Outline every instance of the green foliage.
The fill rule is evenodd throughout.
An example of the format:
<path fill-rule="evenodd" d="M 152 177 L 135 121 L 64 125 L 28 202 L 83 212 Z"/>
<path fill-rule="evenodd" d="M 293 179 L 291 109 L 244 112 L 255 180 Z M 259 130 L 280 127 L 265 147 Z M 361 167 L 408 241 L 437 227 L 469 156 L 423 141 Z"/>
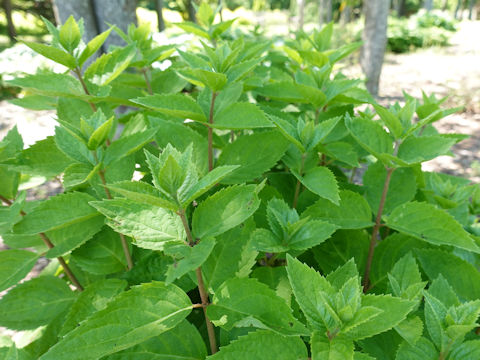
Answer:
<path fill-rule="evenodd" d="M 338 73 L 334 64 L 357 49 L 359 44 L 331 48 L 332 24 L 310 35 L 300 34 L 281 48 L 272 48 L 272 42 L 228 31 L 232 21 L 215 23 L 216 12 L 203 2 L 198 9 L 198 24 L 184 22 L 177 26 L 206 40 L 186 49 L 156 45 L 146 26 L 130 26 L 126 34 L 114 27 L 86 44 L 81 43 L 82 24 L 71 18 L 58 29 L 48 22 L 52 45 L 27 44 L 33 49 L 67 67 L 72 71 L 28 75 L 10 82 L 24 88 L 34 97 L 17 105 L 56 108 L 58 124 L 54 135 L 25 149 L 16 127 L 0 143 L 0 234 L 9 248 L 0 254 L 0 326 L 35 334 L 22 340 L 22 349 L 10 341 L 0 341 L 0 357 L 8 359 L 288 359 L 478 359 L 480 347 L 474 333 L 480 311 L 478 213 L 480 191 L 466 179 L 421 171 L 422 162 L 450 152 L 451 146 L 464 138 L 457 134 L 439 134 L 431 124 L 457 110 L 441 108 L 443 100 L 425 94 L 420 101 L 406 95 L 405 105 L 379 106 L 359 82 Z M 28 201 L 23 189 L 28 176 L 60 179 L 64 192 L 44 200 Z M 127 43 L 82 68 L 113 30 Z M 41 255 L 52 261 L 36 279 L 21 282 Z M 357 167 L 365 168 L 361 183 L 352 183 Z M 161 71 L 154 63 L 169 59 L 172 65 Z M 119 116 L 120 105 L 128 112 Z"/>

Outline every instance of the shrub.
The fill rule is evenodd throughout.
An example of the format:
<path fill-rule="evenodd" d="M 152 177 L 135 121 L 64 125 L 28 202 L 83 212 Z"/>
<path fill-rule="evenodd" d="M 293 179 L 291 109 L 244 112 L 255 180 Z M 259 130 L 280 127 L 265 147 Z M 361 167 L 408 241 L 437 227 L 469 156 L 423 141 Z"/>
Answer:
<path fill-rule="evenodd" d="M 335 63 L 358 49 L 359 43 L 331 49 L 332 25 L 274 49 L 270 41 L 240 38 L 226 41 L 221 38 L 231 22 L 213 24 L 213 12 L 203 4 L 198 13 L 203 26 L 179 25 L 204 39 L 200 51 L 155 45 L 145 28 L 131 26 L 124 38 L 128 44 L 100 57 L 83 72 L 82 64 L 99 49 L 111 29 L 82 46 L 80 28 L 72 17 L 59 30 L 47 22 L 53 45 L 27 43 L 33 49 L 68 68 L 70 73 L 44 73 L 11 80 L 11 84 L 28 90 L 38 103 L 56 101 L 58 124 L 55 135 L 23 150 L 22 139 L 14 127 L 0 144 L 1 196 L 1 234 L 10 249 L 0 253 L 0 290 L 10 289 L 0 301 L 0 325 L 15 330 L 37 330 L 28 345 L 18 350 L 14 345 L 0 348 L 3 358 L 50 360 L 154 358 L 265 359 L 389 359 L 464 358 L 464 354 L 478 359 L 480 343 L 473 334 L 480 309 L 480 275 L 476 267 L 480 250 L 475 232 L 480 204 L 480 190 L 465 179 L 422 171 L 420 163 L 450 152 L 451 146 L 465 137 L 457 134 L 439 134 L 431 124 L 457 110 L 441 108 L 442 101 L 427 95 L 420 101 L 407 96 L 405 106 L 382 107 L 365 91 L 359 82 L 331 72 Z M 61 177 L 64 192 L 43 201 L 26 202 L 18 186 L 22 174 Z M 42 255 L 52 260 L 40 277 L 19 283 Z M 164 71 L 151 64 L 168 58 L 173 64 Z M 352 182 L 359 167 L 367 167 L 361 183 Z M 375 110 L 357 111 L 356 106 L 367 103 Z M 122 115 L 116 111 L 120 106 L 130 110 Z"/>

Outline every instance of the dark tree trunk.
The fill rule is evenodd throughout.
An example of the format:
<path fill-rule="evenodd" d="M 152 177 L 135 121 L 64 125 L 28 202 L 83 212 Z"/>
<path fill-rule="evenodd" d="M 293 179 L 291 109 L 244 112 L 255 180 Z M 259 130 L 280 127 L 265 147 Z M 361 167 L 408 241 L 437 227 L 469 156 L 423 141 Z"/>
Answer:
<path fill-rule="evenodd" d="M 397 17 L 402 17 L 406 16 L 406 0 L 397 0 L 395 6 L 395 10 Z"/>
<path fill-rule="evenodd" d="M 6 17 L 7 23 L 7 28 L 8 36 L 11 42 L 15 42 L 16 40 L 15 38 L 17 35 L 13 21 L 12 16 L 12 7 L 11 0 L 3 0 L 3 5 Z"/>
<path fill-rule="evenodd" d="M 158 31 L 161 32 L 165 30 L 165 24 L 163 16 L 163 0 L 156 0 L 155 3 L 157 15 L 158 25 Z"/>
<path fill-rule="evenodd" d="M 473 16 L 473 9 L 476 2 L 476 0 L 470 0 L 469 3 L 469 12 L 468 19 L 471 20 L 472 20 Z"/>
<path fill-rule="evenodd" d="M 426 10 L 428 12 L 430 12 L 433 8 L 433 0 L 425 0 L 423 6 Z"/>
<path fill-rule="evenodd" d="M 193 0 L 187 0 L 186 3 L 186 5 L 188 16 L 189 21 L 196 23 L 196 14 L 195 9 L 193 5 Z"/>
<path fill-rule="evenodd" d="M 459 19 L 459 12 L 463 2 L 463 0 L 458 0 L 457 3 L 454 13 L 454 17 L 455 19 Z"/>
<path fill-rule="evenodd" d="M 379 82 L 387 39 L 387 26 L 389 6 L 389 1 L 381 0 L 366 0 L 364 3 L 365 24 L 362 37 L 364 43 L 361 49 L 360 58 L 361 67 L 367 78 L 367 88 L 372 95 L 377 96 L 379 89 Z"/>

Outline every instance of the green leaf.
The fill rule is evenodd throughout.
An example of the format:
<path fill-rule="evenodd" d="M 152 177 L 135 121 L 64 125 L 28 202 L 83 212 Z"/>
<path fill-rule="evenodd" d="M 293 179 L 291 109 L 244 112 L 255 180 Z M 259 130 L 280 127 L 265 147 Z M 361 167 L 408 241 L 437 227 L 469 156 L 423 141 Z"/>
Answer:
<path fill-rule="evenodd" d="M 480 340 L 471 340 L 465 342 L 458 346 L 454 348 L 449 355 L 449 360 L 456 360 L 475 359 L 480 357 Z"/>
<path fill-rule="evenodd" d="M 76 163 L 67 167 L 64 172 L 63 177 L 63 185 L 66 191 L 72 190 L 81 186 L 88 182 L 101 168 L 101 163 L 94 167 L 91 165 Z"/>
<path fill-rule="evenodd" d="M 275 360 L 290 360 L 294 359 L 303 360 L 307 360 L 307 350 L 303 342 L 300 337 L 285 337 L 269 331 L 261 330 L 248 333 L 248 335 L 240 337 L 228 345 L 221 348 L 217 354 L 208 357 L 209 360 L 235 360 L 243 358 L 247 353 L 250 359 Z"/>
<path fill-rule="evenodd" d="M 256 185 L 240 185 L 229 187 L 221 190 L 209 197 L 198 206 L 193 214 L 192 225 L 194 237 L 202 239 L 208 236 L 215 236 L 221 234 L 238 225 L 251 216 L 258 208 L 260 204 L 258 193 L 260 191 Z"/>
<path fill-rule="evenodd" d="M 207 289 L 211 289 L 213 294 L 222 283 L 228 279 L 236 277 L 247 277 L 256 261 L 258 252 L 250 248 L 250 235 L 254 227 L 253 221 L 247 221 L 220 235 L 216 239 L 216 244 L 208 258 L 202 266 L 202 270 L 205 280 L 205 285 Z"/>
<path fill-rule="evenodd" d="M 187 273 L 200 267 L 207 259 L 215 245 L 215 238 L 208 237 L 203 239 L 199 243 L 192 247 L 185 244 L 170 247 L 166 247 L 164 251 L 169 256 L 173 250 L 175 254 L 173 255 L 175 262 L 171 265 L 169 267 L 166 274 L 166 283 L 168 284 L 179 278 Z M 181 257 L 177 263 L 177 256 Z"/>
<path fill-rule="evenodd" d="M 342 339 L 337 337 L 330 340 L 323 334 L 318 332 L 314 332 L 311 338 L 312 360 L 354 360 L 354 346 L 353 341 L 346 339 Z"/>
<path fill-rule="evenodd" d="M 215 115 L 212 127 L 220 129 L 229 129 L 233 130 L 242 129 L 263 128 L 268 127 L 274 127 L 274 125 L 256 105 L 251 103 L 246 103 L 238 102 L 230 105 Z"/>
<path fill-rule="evenodd" d="M 73 134 L 68 130 L 64 127 L 56 127 L 55 134 L 55 143 L 59 150 L 69 158 L 78 162 L 89 165 L 94 165 L 95 161 L 92 152 L 87 148 L 85 140 L 77 135 Z"/>
<path fill-rule="evenodd" d="M 244 135 L 239 137 L 232 143 L 225 146 L 218 160 L 218 165 L 240 165 L 240 167 L 224 178 L 221 182 L 225 184 L 230 184 L 241 183 L 252 180 L 259 177 L 266 171 L 273 167 L 286 151 L 288 143 L 277 131 L 266 131 L 259 133 L 255 133 L 251 135 Z M 255 143 L 255 147 L 250 145 Z"/>
<path fill-rule="evenodd" d="M 156 206 L 129 201 L 125 199 L 111 199 L 113 200 L 95 201 L 90 204 L 107 217 L 107 224 L 113 229 L 118 232 L 131 237 L 135 239 L 135 244 L 140 247 L 153 250 L 163 250 L 165 244 L 170 242 L 177 243 L 183 242 L 185 238 L 185 234 L 183 226 L 179 217 L 172 212 Z"/>
<path fill-rule="evenodd" d="M 60 27 L 59 34 L 59 40 L 61 45 L 71 54 L 75 48 L 76 49 L 80 42 L 81 38 L 80 28 L 72 15 L 66 20 L 66 22 Z"/>
<path fill-rule="evenodd" d="M 18 285 L 3 296 L 0 302 L 0 326 L 4 326 L 13 330 L 23 330 L 34 329 L 40 326 L 47 324 L 57 316 L 67 310 L 71 305 L 74 300 L 75 295 L 70 289 L 66 282 L 58 278 L 51 276 L 41 276 Z"/>
<path fill-rule="evenodd" d="M 299 91 L 297 85 L 291 82 L 282 81 L 280 82 L 269 83 L 261 88 L 254 89 L 256 90 L 254 91 L 263 96 L 271 99 L 283 101 L 288 102 L 298 102 L 302 103 L 307 101 L 304 97 Z"/>
<path fill-rule="evenodd" d="M 435 360 L 439 359 L 439 355 L 433 343 L 425 337 L 421 337 L 414 345 L 409 343 L 405 342 L 401 344 L 398 350 L 396 360 Z"/>
<path fill-rule="evenodd" d="M 456 144 L 456 139 L 446 137 L 439 135 L 435 136 L 425 136 L 417 137 L 411 136 L 405 139 L 399 146 L 397 156 L 402 160 L 409 164 L 419 163 L 433 159 L 441 155 L 447 155 L 452 145 Z"/>
<path fill-rule="evenodd" d="M 384 206 L 383 214 L 388 214 L 396 207 L 406 202 L 413 200 L 417 190 L 417 186 L 416 182 L 415 173 L 412 168 L 396 168 L 392 173 Z M 363 183 L 365 187 L 365 196 L 370 206 L 376 215 L 378 210 L 383 190 L 384 185 L 387 175 L 387 171 L 384 166 L 379 160 L 377 162 L 369 166 L 363 177 Z"/>
<path fill-rule="evenodd" d="M 16 284 L 28 274 L 35 264 L 38 258 L 38 255 L 30 251 L 10 249 L 11 250 L 3 250 L 0 254 L 0 292 Z"/>
<path fill-rule="evenodd" d="M 387 226 L 401 232 L 417 238 L 435 245 L 450 245 L 473 252 L 480 253 L 480 249 L 472 238 L 452 216 L 445 211 L 437 208 L 433 205 L 427 203 L 415 202 L 410 202 L 397 207 L 392 212 L 386 219 Z"/>
<path fill-rule="evenodd" d="M 480 298 L 480 274 L 475 266 L 460 258 L 450 253 L 439 250 L 419 249 L 415 252 L 422 268 L 427 275 L 432 280 L 436 279 L 440 274 L 444 277 L 452 287 L 457 295 L 466 300 L 475 300 Z"/>
<path fill-rule="evenodd" d="M 113 125 L 114 121 L 114 117 L 113 116 L 110 118 L 97 128 L 91 135 L 88 141 L 87 146 L 90 150 L 95 150 L 106 141 L 109 135 Z"/>
<path fill-rule="evenodd" d="M 309 333 L 301 323 L 293 317 L 291 310 L 283 299 L 279 297 L 266 285 L 259 282 L 256 279 L 238 278 L 226 280 L 217 290 L 211 304 L 207 309 L 207 314 L 210 320 L 217 326 L 230 330 L 234 327 L 240 327 L 252 326 L 269 329 L 281 335 L 308 335 Z"/>
<path fill-rule="evenodd" d="M 185 22 L 177 23 L 173 23 L 173 26 L 174 25 L 189 33 L 192 33 L 198 36 L 205 38 L 209 40 L 210 39 L 210 35 L 200 26 L 195 23 L 187 21 L 183 21 Z"/>
<path fill-rule="evenodd" d="M 339 328 L 341 324 L 341 320 L 336 313 L 327 296 L 335 291 L 328 281 L 313 269 L 287 254 L 287 273 L 297 302 L 312 328 L 321 331 L 325 331 L 325 329 L 332 331 Z"/>
<path fill-rule="evenodd" d="M 127 360 L 131 359 L 144 360 L 165 360 L 169 359 L 188 360 L 204 360 L 207 356 L 207 351 L 201 335 L 195 326 L 184 320 L 175 327 L 153 338 L 127 349 L 103 358 L 101 360 Z"/>
<path fill-rule="evenodd" d="M 344 229 L 358 229 L 373 226 L 371 210 L 366 200 L 360 195 L 348 190 L 339 190 L 340 201 L 338 206 L 333 204 L 330 200 L 320 199 L 302 214 L 302 217 L 309 216 L 314 219 L 321 219 Z"/>
<path fill-rule="evenodd" d="M 422 335 L 423 331 L 423 321 L 417 316 L 410 316 L 394 328 L 397 333 L 411 345 L 415 345 Z"/>
<path fill-rule="evenodd" d="M 74 57 L 70 54 L 60 49 L 47 45 L 39 43 L 31 42 L 25 42 L 23 43 L 36 52 L 53 61 L 72 69 L 76 67 L 76 61 Z"/>
<path fill-rule="evenodd" d="M 119 236 L 118 234 L 108 227 L 105 227 L 99 232 L 95 236 L 80 247 L 73 251 L 72 256 L 73 261 L 83 270 L 94 275 L 106 275 L 123 271 L 127 268 L 125 257 Z"/>
<path fill-rule="evenodd" d="M 4 81 L 8 84 L 30 90 L 34 93 L 50 96 L 60 96 L 86 98 L 81 83 L 73 77 L 65 74 L 48 73 L 44 74 L 29 75 L 22 78 L 17 78 L 12 80 Z"/>
<path fill-rule="evenodd" d="M 401 137 L 403 131 L 403 127 L 401 122 L 399 118 L 387 109 L 379 105 L 374 104 L 373 106 L 377 113 L 380 117 L 383 122 L 388 128 L 393 135 L 394 135 L 396 139 Z"/>
<path fill-rule="evenodd" d="M 338 185 L 335 177 L 331 170 L 324 166 L 320 167 L 317 166 L 306 171 L 306 173 L 301 176 L 295 172 L 293 172 L 297 179 L 301 181 L 304 186 L 315 194 L 319 196 L 332 202 L 333 204 L 338 205 L 340 200 L 339 193 Z"/>
<path fill-rule="evenodd" d="M 119 295 L 102 310 L 95 313 L 78 327 L 63 338 L 45 354 L 39 358 L 43 360 L 75 360 L 85 359 L 85 354 L 92 358 L 99 358 L 128 348 L 159 335 L 168 330 L 173 328 L 183 320 L 191 311 L 191 302 L 187 295 L 180 289 L 173 285 L 167 286 L 159 281 L 137 286 Z"/>
<path fill-rule="evenodd" d="M 153 128 L 122 137 L 115 141 L 110 144 L 106 149 L 105 156 L 103 161 L 106 166 L 124 157 L 134 153 L 141 149 L 141 148 L 152 140 L 159 129 L 157 128 Z"/>
<path fill-rule="evenodd" d="M 190 119 L 202 122 L 206 122 L 207 120 L 200 106 L 188 96 L 176 94 L 170 94 L 164 95 L 157 94 L 131 100 L 132 102 L 155 110 L 165 114 L 185 119 Z"/>
<path fill-rule="evenodd" d="M 421 275 L 416 262 L 411 253 L 409 253 L 401 258 L 394 266 L 388 276 L 391 287 L 395 296 L 402 297 L 409 288 L 411 286 L 422 282 Z M 413 300 L 412 298 L 408 298 L 409 300 Z M 419 292 L 423 289 L 422 287 Z"/>
<path fill-rule="evenodd" d="M 107 85 L 120 75 L 129 65 L 136 53 L 136 48 L 134 43 L 123 48 L 120 48 L 113 51 L 100 57 L 87 68 L 84 74 L 84 78 L 93 84 L 100 86 Z"/>
<path fill-rule="evenodd" d="M 165 208 L 171 210 L 177 210 L 178 206 L 177 204 L 173 203 L 164 197 L 163 193 L 162 193 L 150 184 L 144 182 L 138 181 L 133 182 L 131 181 L 122 181 L 106 186 L 111 190 L 117 193 L 122 195 L 128 199 L 138 203 L 142 203 Z"/>
<path fill-rule="evenodd" d="M 98 50 L 99 50 L 109 35 L 113 28 L 109 28 L 109 29 L 96 36 L 91 40 L 88 43 L 78 59 L 79 66 L 82 66 L 85 62 L 91 56 Z"/>
<path fill-rule="evenodd" d="M 73 192 L 58 195 L 51 197 L 47 200 L 43 201 L 32 211 L 25 216 L 22 221 L 15 225 L 14 230 L 15 233 L 24 235 L 33 234 L 37 234 L 41 232 L 65 228 L 80 223 L 86 222 L 95 217 L 101 216 L 93 207 L 89 205 L 88 202 L 96 199 L 85 193 Z"/>
<path fill-rule="evenodd" d="M 77 327 L 80 323 L 84 321 L 90 316 L 96 312 L 104 309 L 113 298 L 124 291 L 127 286 L 126 281 L 118 279 L 105 279 L 88 285 L 79 295 L 71 306 L 69 311 L 66 317 L 62 328 L 59 334 L 60 337 L 62 337 Z"/>
<path fill-rule="evenodd" d="M 193 84 L 197 86 L 204 87 L 208 87 L 212 92 L 216 92 L 222 90 L 228 80 L 225 74 L 215 72 L 207 70 L 201 69 L 180 69 L 182 70 L 177 70 L 177 74 Z"/>

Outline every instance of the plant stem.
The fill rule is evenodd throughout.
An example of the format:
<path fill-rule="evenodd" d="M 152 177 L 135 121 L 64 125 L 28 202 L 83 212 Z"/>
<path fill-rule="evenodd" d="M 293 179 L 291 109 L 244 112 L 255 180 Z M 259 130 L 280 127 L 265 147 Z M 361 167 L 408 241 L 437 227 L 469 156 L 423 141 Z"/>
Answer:
<path fill-rule="evenodd" d="M 369 288 L 369 279 L 370 273 L 373 257 L 375 246 L 376 246 L 378 233 L 381 226 L 381 218 L 383 211 L 385 203 L 392 174 L 395 168 L 387 168 L 387 175 L 385 180 L 384 185 L 374 226 L 372 232 L 366 266 L 363 281 L 363 287 L 365 293 Z"/>
<path fill-rule="evenodd" d="M 209 171 L 213 171 L 213 128 L 209 125 L 213 124 L 214 112 L 214 107 L 216 98 L 218 94 L 215 92 L 213 92 L 211 102 L 209 114 L 209 118 L 208 135 L 208 163 Z"/>
<path fill-rule="evenodd" d="M 63 257 L 59 256 L 57 259 L 62 267 L 66 275 L 79 291 L 83 291 L 84 289 L 76 277 L 73 273 Z M 50 249 L 54 248 L 54 245 L 46 235 L 44 232 L 38 234 L 46 246 Z M 0 195 L 0 200 L 9 206 L 12 206 L 12 201 Z M 20 213 L 23 217 L 27 214 L 22 210 Z"/>
<path fill-rule="evenodd" d="M 293 202 L 293 208 L 296 208 L 300 191 L 301 187 L 301 183 L 300 180 L 297 179 Z M 299 174 L 301 176 L 303 176 L 304 163 L 305 161 L 306 153 L 303 153 L 302 156 L 301 160 L 301 164 Z"/>
<path fill-rule="evenodd" d="M 216 341 L 215 332 L 213 324 L 209 319 L 206 312 L 209 304 L 208 294 L 203 280 L 202 274 L 201 267 L 196 268 L 196 275 L 198 286 L 200 296 L 204 313 L 208 336 L 210 345 L 211 353 L 214 354 L 218 351 Z M 177 213 L 180 217 L 185 230 L 188 242 L 191 247 L 195 246 L 195 240 L 194 240 L 185 214 L 185 210 L 181 208 Z"/>
<path fill-rule="evenodd" d="M 81 71 L 79 67 L 73 69 L 74 72 L 77 76 L 78 80 L 79 80 L 86 95 L 91 95 L 88 89 L 81 73 Z M 94 112 L 98 111 L 94 103 L 88 102 L 88 103 Z"/>
<path fill-rule="evenodd" d="M 153 95 L 153 93 L 150 81 L 148 77 L 147 70 L 146 68 L 142 68 L 142 72 L 145 80 L 148 92 L 151 95 Z"/>

